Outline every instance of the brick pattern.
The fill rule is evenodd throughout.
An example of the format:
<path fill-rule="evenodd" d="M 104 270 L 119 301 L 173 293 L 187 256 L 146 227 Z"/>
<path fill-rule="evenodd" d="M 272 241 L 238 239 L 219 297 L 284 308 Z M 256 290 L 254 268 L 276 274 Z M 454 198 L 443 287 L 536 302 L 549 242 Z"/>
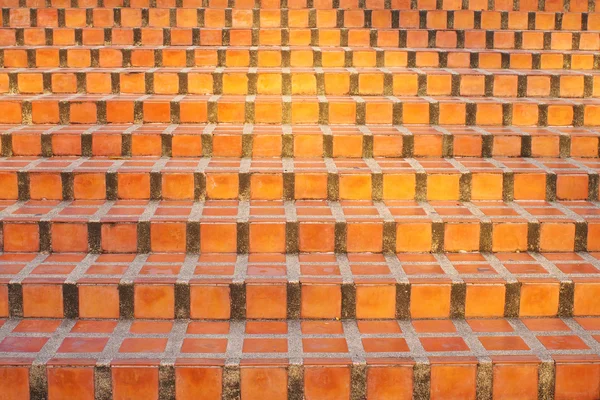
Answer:
<path fill-rule="evenodd" d="M 384 255 L 354 253 L 346 255 L 318 254 L 285 255 L 279 254 L 254 254 L 246 255 L 206 253 L 201 255 L 167 254 L 136 255 L 132 254 L 59 254 L 47 255 L 3 253 L 0 257 L 0 317 L 108 319 L 112 318 L 197 319 L 237 320 L 242 319 L 366 319 L 487 318 L 600 316 L 600 253 L 502 253 L 492 254 L 471 253 L 441 254 L 404 253 Z"/>
<path fill-rule="evenodd" d="M 136 321 L 9 320 L 0 322 L 0 351 L 11 358 L 2 361 L 2 389 L 17 397 L 27 396 L 31 392 L 50 397 L 73 395 L 75 381 L 78 398 L 125 398 L 133 395 L 156 399 L 161 392 L 182 398 L 202 394 L 206 399 L 255 398 L 259 384 L 261 393 L 278 399 L 339 397 L 348 398 L 390 396 L 397 398 L 427 397 L 438 399 L 450 395 L 472 400 L 483 391 L 494 398 L 511 398 L 524 393 L 534 398 L 552 393 L 558 398 L 592 399 L 597 397 L 600 374 L 600 359 L 597 355 L 598 319 L 550 319 L 402 321 L 319 322 L 309 321 L 238 322 Z"/>
<path fill-rule="evenodd" d="M 600 128 L 600 14 L 592 0 L 0 0 L 0 399 L 159 399 L 288 400 L 598 399 L 600 395 Z"/>

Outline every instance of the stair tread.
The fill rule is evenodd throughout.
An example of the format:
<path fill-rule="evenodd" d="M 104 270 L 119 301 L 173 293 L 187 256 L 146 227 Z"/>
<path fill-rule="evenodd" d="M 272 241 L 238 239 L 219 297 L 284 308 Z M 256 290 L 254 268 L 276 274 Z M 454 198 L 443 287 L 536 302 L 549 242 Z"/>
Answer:
<path fill-rule="evenodd" d="M 369 364 L 394 363 L 389 357 L 394 357 L 397 363 L 410 363 L 421 357 L 436 363 L 436 357 L 453 357 L 466 363 L 495 356 L 531 356 L 523 359 L 535 363 L 549 358 L 559 362 L 571 357 L 597 362 L 600 349 L 596 338 L 600 331 L 598 318 L 561 318 L 525 319 L 466 320 L 426 320 L 409 322 L 401 320 L 373 321 L 253 321 L 243 322 L 144 320 L 116 320 L 94 321 L 15 319 L 3 320 L 0 338 L 0 350 L 4 363 L 27 362 L 38 353 L 42 363 L 50 364 L 61 360 L 79 363 L 75 360 L 110 363 L 114 366 L 145 359 L 152 366 L 159 360 L 192 365 L 197 357 L 221 366 L 225 360 L 240 365 L 266 364 L 277 359 L 285 365 L 291 357 L 312 364 L 310 359 L 321 358 L 323 364 L 360 362 Z M 167 341 L 175 342 L 167 348 Z"/>
<path fill-rule="evenodd" d="M 219 399 L 221 392 L 237 391 L 247 395 L 259 390 L 262 395 L 319 396 L 334 394 L 345 397 L 381 391 L 410 398 L 413 393 L 440 396 L 456 394 L 470 398 L 485 384 L 489 393 L 552 393 L 567 398 L 593 398 L 597 389 L 597 380 L 580 378 L 595 376 L 600 358 L 598 344 L 598 319 L 564 319 L 527 319 L 451 321 L 336 321 L 324 322 L 302 321 L 225 322 L 199 321 L 139 321 L 7 320 L 0 331 L 0 361 L 5 379 L 0 385 L 4 391 L 21 396 L 29 395 L 29 390 L 44 394 L 72 393 L 71 384 L 77 382 L 77 396 L 93 396 L 95 391 L 109 390 L 114 397 L 133 394 L 146 398 L 155 398 L 166 392 L 178 397 L 210 393 Z M 538 386 L 537 375 L 545 372 L 553 372 Z M 271 382 L 266 386 L 257 386 L 256 380 Z M 389 385 L 390 379 L 403 384 Z"/>
<path fill-rule="evenodd" d="M 547 202 L 536 200 L 510 202 L 496 201 L 477 201 L 462 203 L 455 200 L 422 202 L 408 201 L 376 201 L 344 200 L 340 202 L 313 200 L 291 202 L 261 200 L 241 201 L 234 200 L 180 201 L 121 200 L 115 201 L 93 200 L 58 201 L 42 200 L 19 201 L 4 200 L 0 219 L 3 223 L 4 250 L 10 252 L 52 251 L 57 253 L 89 251 L 96 252 L 236 252 L 245 253 L 350 252 L 402 252 L 519 251 L 534 250 L 564 252 L 598 250 L 599 206 L 597 202 L 577 201 Z M 151 191 L 149 181 L 139 180 L 135 175 L 128 177 L 119 193 L 135 190 Z M 60 181 L 54 179 L 54 192 L 62 192 Z"/>
<path fill-rule="evenodd" d="M 597 299 L 600 285 L 600 253 L 543 253 L 524 252 L 520 253 L 401 253 L 395 254 L 351 253 L 346 255 L 326 253 L 290 255 L 280 254 L 252 254 L 208 253 L 189 255 L 179 253 L 111 254 L 66 253 L 62 254 L 0 253 L 0 290 L 0 299 L 0 316 L 35 318 L 92 318 L 245 319 L 249 320 L 278 318 L 325 319 L 370 319 L 485 318 L 569 316 L 584 317 L 600 315 Z M 36 297 L 43 290 L 44 298 Z"/>

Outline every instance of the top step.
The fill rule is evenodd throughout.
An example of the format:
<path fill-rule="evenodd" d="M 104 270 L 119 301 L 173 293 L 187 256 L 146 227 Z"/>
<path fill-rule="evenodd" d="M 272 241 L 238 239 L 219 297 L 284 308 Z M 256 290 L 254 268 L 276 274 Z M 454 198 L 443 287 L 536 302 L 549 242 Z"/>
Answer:
<path fill-rule="evenodd" d="M 406 10 L 410 9 L 419 10 L 458 10 L 462 9 L 475 10 L 524 11 L 548 11 L 595 12 L 595 0 L 0 0 L 0 7 L 16 8 L 21 7 L 35 7 L 39 8 L 50 7 L 66 8 L 127 7 L 137 8 L 152 7 L 179 7 L 244 8 L 315 8 L 319 9 L 338 8 L 358 8 Z"/>

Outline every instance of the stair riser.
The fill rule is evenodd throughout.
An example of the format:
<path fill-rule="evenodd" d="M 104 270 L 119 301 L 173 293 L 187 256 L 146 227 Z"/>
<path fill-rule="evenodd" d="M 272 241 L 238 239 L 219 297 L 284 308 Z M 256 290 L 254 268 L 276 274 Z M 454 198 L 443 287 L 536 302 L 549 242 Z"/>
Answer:
<path fill-rule="evenodd" d="M 107 168 L 96 171 L 84 167 L 81 171 L 69 172 L 40 171 L 36 172 L 20 172 L 0 171 L 0 199 L 9 200 L 191 200 L 328 200 L 332 201 L 359 200 L 473 201 L 484 200 L 550 200 L 598 200 L 598 174 L 580 171 L 576 174 L 554 174 L 541 169 L 524 172 L 461 172 L 456 170 L 428 172 L 388 171 L 383 166 L 383 172 L 371 172 L 368 167 L 358 171 L 347 170 L 327 172 L 325 166 L 314 171 L 293 172 L 242 172 L 224 166 L 220 172 L 218 164 L 208 172 L 194 172 L 184 167 L 178 171 L 174 168 L 149 172 L 139 172 L 127 167 L 115 172 L 104 172 Z"/>
<path fill-rule="evenodd" d="M 515 2 L 508 0 L 491 1 L 483 0 L 390 0 L 264 0 L 218 0 L 214 1 L 206 0 L 3 0 L 0 6 L 9 8 L 26 7 L 43 8 L 47 7 L 62 8 L 114 8 L 118 7 L 133 8 L 170 8 L 174 7 L 191 8 L 197 7 L 228 8 L 238 8 L 243 9 L 260 8 L 275 9 L 288 7 L 293 9 L 310 8 L 314 7 L 320 9 L 340 8 L 349 9 L 365 8 L 369 9 L 432 10 L 496 10 L 503 11 L 510 10 L 560 12 L 566 11 L 575 12 L 595 12 L 595 2 L 588 0 L 565 0 L 553 2 L 534 0 L 523 0 Z"/>
<path fill-rule="evenodd" d="M 366 126 L 361 128 L 346 126 L 332 126 L 331 133 L 316 125 L 302 126 L 302 131 L 296 132 L 289 126 L 275 131 L 268 126 L 228 125 L 222 132 L 216 125 L 184 126 L 172 131 L 170 125 L 152 125 L 150 132 L 141 127 L 126 127 L 127 134 L 112 125 L 91 127 L 65 126 L 60 128 L 44 126 L 7 128 L 2 134 L 2 156 L 41 156 L 130 157 L 145 156 L 168 157 L 256 157 L 287 157 L 299 159 L 318 158 L 343 158 L 347 159 L 393 157 L 438 157 L 531 157 L 535 158 L 554 157 L 572 157 L 595 158 L 599 156 L 599 139 L 595 132 L 577 128 L 564 128 L 539 132 L 527 128 L 508 132 L 444 126 L 442 131 L 390 127 Z"/>
<path fill-rule="evenodd" d="M 22 283 L 0 284 L 0 317 L 25 318 L 92 318 L 215 319 L 219 320 L 240 319 L 371 319 L 490 318 L 600 316 L 600 307 L 596 300 L 600 292 L 600 284 L 592 278 L 574 278 L 560 282 L 554 277 L 533 279 L 520 277 L 518 282 L 507 282 L 500 278 L 465 278 L 466 282 L 452 282 L 446 277 L 409 278 L 406 283 L 394 283 L 392 278 L 355 278 L 357 282 L 340 284 L 340 277 L 301 278 L 301 283 L 285 281 L 282 277 L 251 279 L 238 283 L 231 283 L 231 278 L 223 277 L 204 278 L 197 276 L 186 282 L 173 283 L 177 277 L 154 278 L 138 278 L 132 283 L 123 278 L 82 278 L 76 283 L 58 283 L 65 278 L 48 278 L 31 275 Z M 435 305 L 426 306 L 431 299 L 435 299 Z"/>
<path fill-rule="evenodd" d="M 182 71 L 146 72 L 142 71 L 112 72 L 90 72 L 0 73 L 0 78 L 9 84 L 0 89 L 0 93 L 21 94 L 40 94 L 45 93 L 64 94 L 68 93 L 111 94 L 193 94 L 206 95 L 213 94 L 236 95 L 347 95 L 380 96 L 384 95 L 409 96 L 461 96 L 478 98 L 485 97 L 522 98 L 532 95 L 539 97 L 585 98 L 600 97 L 600 75 L 596 76 L 580 74 L 517 75 L 505 74 L 493 76 L 491 71 L 485 74 L 478 72 L 466 74 L 430 71 L 421 73 L 402 71 L 385 72 L 377 70 L 360 73 L 352 73 L 343 69 L 320 72 L 308 69 L 286 72 L 265 70 L 254 73 L 241 69 L 237 71 Z"/>
<path fill-rule="evenodd" d="M 325 223 L 316 221 L 284 222 L 237 222 L 233 219 L 218 220 L 214 223 L 183 221 L 159 222 L 137 221 L 139 216 L 131 216 L 121 220 L 113 218 L 113 222 L 21 222 L 4 220 L 4 252 L 81 252 L 102 253 L 137 252 L 141 253 L 156 252 L 193 253 L 204 252 L 273 253 L 326 252 L 352 253 L 361 252 L 393 252 L 528 251 L 548 251 L 563 252 L 600 250 L 597 234 L 600 226 L 592 220 L 588 223 L 557 219 L 541 222 L 512 221 L 494 222 L 467 221 L 451 222 L 431 221 L 431 217 L 411 220 L 385 221 L 380 217 L 363 222 L 351 220 Z"/>
<path fill-rule="evenodd" d="M 234 67 L 354 67 L 407 67 L 512 69 L 555 70 L 571 69 L 576 70 L 596 70 L 600 68 L 600 54 L 592 52 L 571 52 L 566 50 L 561 52 L 539 51 L 508 51 L 476 49 L 468 50 L 442 50 L 435 48 L 428 50 L 378 49 L 368 48 L 369 44 L 362 44 L 356 47 L 343 49 L 293 49 L 249 50 L 247 46 L 279 46 L 280 43 L 258 43 L 246 42 L 238 43 L 241 49 L 221 49 L 206 47 L 198 49 L 171 48 L 167 49 L 139 48 L 116 48 L 112 47 L 95 49 L 83 48 L 60 49 L 56 48 L 12 48 L 0 49 L 0 65 L 5 68 L 54 68 L 58 67 L 79 68 L 99 67 L 103 68 L 156 67 L 207 67 L 211 66 Z M 216 42 L 203 43 L 203 46 L 222 46 L 222 34 L 218 31 Z M 131 40 L 112 44 L 129 46 L 134 44 L 132 34 Z M 70 46 L 76 43 L 72 41 L 55 45 Z M 307 47 L 309 42 L 297 44 L 301 47 Z M 188 46 L 192 43 L 181 43 Z"/>
<path fill-rule="evenodd" d="M 547 104 L 530 101 L 512 104 L 500 101 L 473 103 L 474 99 L 462 101 L 453 99 L 442 102 L 417 100 L 411 101 L 392 100 L 388 97 L 366 97 L 361 101 L 351 98 L 334 97 L 326 99 L 315 97 L 292 101 L 284 101 L 280 98 L 268 98 L 222 97 L 215 100 L 205 96 L 189 96 L 181 100 L 172 97 L 164 100 L 150 99 L 91 100 L 86 98 L 66 100 L 30 100 L 5 96 L 0 99 L 0 105 L 5 111 L 0 117 L 0 123 L 11 124 L 92 124 L 125 123 L 207 123 L 324 124 L 375 124 L 486 125 L 501 126 L 505 125 L 528 126 L 598 126 L 600 122 L 600 103 L 586 103 L 574 105 L 566 100 L 561 104 Z"/>
<path fill-rule="evenodd" d="M 407 360 L 382 362 L 375 360 L 366 364 L 351 365 L 346 360 L 322 364 L 288 364 L 288 361 L 256 361 L 248 365 L 228 365 L 224 367 L 222 362 L 200 363 L 181 361 L 181 365 L 158 365 L 158 360 L 138 363 L 123 361 L 111 366 L 87 361 L 60 361 L 32 366 L 28 363 L 15 362 L 16 366 L 6 365 L 0 369 L 5 382 L 11 381 L 11 386 L 2 385 L 2 390 L 18 398 L 26 398 L 31 393 L 37 398 L 75 395 L 74 390 L 64 381 L 77 382 L 76 396 L 82 399 L 121 399 L 134 393 L 147 399 L 160 398 L 194 398 L 200 394 L 203 399 L 237 399 L 255 399 L 258 395 L 276 399 L 329 398 L 377 398 L 381 395 L 390 395 L 397 399 L 442 399 L 453 394 L 464 399 L 475 399 L 477 395 L 492 399 L 503 399 L 526 393 L 534 398 L 549 396 L 553 393 L 563 399 L 592 399 L 598 387 L 592 379 L 576 379 L 582 376 L 598 378 L 598 360 L 545 362 L 533 359 L 518 362 L 508 360 L 491 363 L 478 363 L 470 358 L 454 364 L 437 361 L 431 365 Z M 528 377 L 527 381 L 513 380 L 513 376 Z M 258 382 L 270 381 L 268 386 L 258 386 Z M 389 382 L 402 382 L 401 386 Z M 579 386 L 574 387 L 573 378 Z"/>
<path fill-rule="evenodd" d="M 7 28 L 52 27 L 77 29 L 90 27 L 99 28 L 126 27 L 134 28 L 141 27 L 167 28 L 171 27 L 186 28 L 278 28 L 366 28 L 387 29 L 392 28 L 415 29 L 463 29 L 518 30 L 562 30 L 595 31 L 600 27 L 600 17 L 594 13 L 533 13 L 525 12 L 455 10 L 457 11 L 357 10 L 331 9 L 327 10 L 310 8 L 298 9 L 259 9 L 163 8 L 144 8 L 68 9 L 4 8 L 2 16 L 2 26 Z"/>

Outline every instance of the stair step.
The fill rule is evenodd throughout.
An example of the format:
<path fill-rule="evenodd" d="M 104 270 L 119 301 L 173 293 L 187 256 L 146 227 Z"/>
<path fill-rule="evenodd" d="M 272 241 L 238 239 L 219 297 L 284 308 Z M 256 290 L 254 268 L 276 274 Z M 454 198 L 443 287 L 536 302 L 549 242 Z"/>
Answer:
<path fill-rule="evenodd" d="M 449 398 L 473 399 L 482 395 L 494 399 L 547 397 L 553 395 L 558 399 L 596 399 L 600 390 L 600 358 L 597 354 L 599 326 L 598 318 L 516 319 L 451 321 L 406 321 L 316 322 L 312 321 L 234 322 L 201 322 L 30 320 L 7 320 L 0 331 L 1 373 L 0 390 L 14 398 L 27 398 L 30 392 L 51 398 L 133 398 L 156 399 L 165 395 L 173 398 L 234 399 L 254 399 L 258 396 L 275 399 L 346 399 L 350 398 L 439 399 Z"/>
<path fill-rule="evenodd" d="M 356 70 L 349 68 L 287 67 L 242 67 L 154 68 L 117 68 L 119 69 L 91 68 L 83 70 L 74 68 L 28 69 L 6 69 L 0 73 L 0 80 L 6 83 L 0 87 L 0 92 L 15 94 L 69 93 L 110 94 L 163 94 L 286 95 L 346 95 L 445 96 L 523 98 L 528 96 L 569 98 L 600 97 L 600 73 L 595 71 L 556 70 L 552 71 L 526 70 L 444 69 L 431 68 L 419 69 L 408 69 L 404 67 L 367 67 Z"/>
<path fill-rule="evenodd" d="M 313 158 L 331 157 L 335 158 L 428 157 L 519 157 L 550 158 L 567 157 L 598 158 L 600 131 L 595 129 L 564 127 L 549 128 L 505 127 L 471 127 L 457 126 L 419 127 L 366 125 L 361 127 L 346 125 L 321 126 L 317 125 L 283 126 L 261 125 L 192 125 L 153 124 L 149 125 L 71 125 L 67 126 L 45 125 L 0 125 L 3 156 L 94 156 L 109 157 L 152 156 L 175 157 L 276 157 Z M 595 168 L 593 160 L 575 160 L 589 168 Z M 553 160 L 560 165 L 562 160 Z"/>
<path fill-rule="evenodd" d="M 600 247 L 599 237 L 598 206 L 596 202 L 574 201 L 562 202 L 524 201 L 511 202 L 489 201 L 463 203 L 454 201 L 422 203 L 410 201 L 389 201 L 385 202 L 355 201 L 330 202 L 313 200 L 291 202 L 254 200 L 249 202 L 235 200 L 175 201 L 121 200 L 116 201 L 88 200 L 65 201 L 33 200 L 22 202 L 5 200 L 0 218 L 2 222 L 4 252 L 86 252 L 99 253 L 140 252 L 186 252 L 191 254 L 201 252 L 275 253 L 322 252 L 354 253 L 359 252 L 454 252 L 469 251 L 498 252 L 541 251 L 548 252 L 597 251 Z M 138 192 L 150 190 L 149 182 L 133 177 L 124 190 Z M 446 186 L 441 183 L 436 189 L 443 191 Z"/>
<path fill-rule="evenodd" d="M 240 123 L 295 124 L 395 124 L 466 125 L 569 126 L 600 126 L 600 99 L 539 99 L 533 98 L 519 99 L 447 97 L 339 96 L 281 96 L 269 95 L 247 96 L 225 95 L 204 96 L 198 95 L 133 95 L 44 94 L 40 95 L 0 95 L 0 106 L 5 111 L 0 117 L 0 124 L 44 124 L 149 123 Z"/>
<path fill-rule="evenodd" d="M 291 255 L 277 254 L 254 254 L 246 255 L 205 253 L 201 255 L 169 254 L 52 254 L 0 253 L 0 317 L 51 318 L 80 318 L 239 319 L 385 319 L 543 317 L 600 316 L 600 253 L 437 253 L 361 254 L 336 255 L 329 253 Z"/>
<path fill-rule="evenodd" d="M 539 2 L 535 0 L 523 0 L 516 3 L 506 0 L 495 0 L 491 1 L 483 0 L 444 0 L 440 1 L 430 0 L 327 0 L 167 0 L 25 0 L 2 0 L 0 7 L 9 8 L 25 7 L 44 8 L 115 8 L 119 7 L 132 8 L 171 8 L 175 7 L 190 8 L 198 7 L 247 9 L 256 8 L 276 9 L 288 7 L 292 9 L 312 8 L 323 9 L 337 8 L 358 9 L 364 8 L 371 9 L 418 10 L 471 10 L 478 11 L 487 10 L 506 11 L 561 12 L 565 11 L 576 12 L 595 12 L 595 1 L 585 0 L 564 0 L 548 2 Z"/>
<path fill-rule="evenodd" d="M 123 159 L 57 157 L 48 159 L 12 157 L 0 160 L 0 199 L 15 200 L 102 200 L 106 199 L 137 200 L 198 200 L 203 199 L 302 200 L 317 199 L 334 201 L 339 200 L 490 200 L 598 200 L 598 172 L 600 165 L 598 159 L 534 159 L 512 158 L 489 159 L 469 158 L 444 159 L 384 158 L 329 159 L 215 158 L 155 158 L 139 157 Z M 144 142 L 132 141 L 134 146 L 143 146 Z M 161 142 L 156 140 L 155 146 L 161 146 Z"/>
<path fill-rule="evenodd" d="M 26 30 L 10 28 L 1 29 L 2 46 L 63 46 L 82 45 L 98 47 L 110 44 L 119 46 L 128 45 L 160 46 L 219 46 L 223 45 L 242 46 L 290 46 L 355 47 L 359 48 L 378 47 L 391 47 L 403 49 L 426 48 L 439 49 L 443 53 L 471 51 L 495 50 L 509 53 L 525 51 L 537 52 L 542 50 L 553 51 L 593 52 L 599 49 L 600 35 L 597 31 L 591 32 L 544 31 L 468 30 L 412 30 L 356 28 L 246 28 L 173 28 L 148 27 L 144 28 L 55 28 L 48 30 L 41 28 L 27 28 Z M 7 59 L 4 66 L 10 66 L 19 60 Z M 9 54 L 14 50 L 6 48 L 4 52 Z"/>
<path fill-rule="evenodd" d="M 236 44 L 223 42 L 221 32 L 211 32 L 203 29 L 207 36 L 214 34 L 216 41 L 202 41 L 202 46 L 186 42 L 179 46 L 164 45 L 140 47 L 141 42 L 134 42 L 133 36 L 122 44 L 114 43 L 109 46 L 72 46 L 79 43 L 73 39 L 59 46 L 14 46 L 0 48 L 0 65 L 5 68 L 55 68 L 59 67 L 78 68 L 101 67 L 105 68 L 136 67 L 206 67 L 210 66 L 247 67 L 320 67 L 332 68 L 355 67 L 464 68 L 547 70 L 598 70 L 600 56 L 597 51 L 513 50 L 487 49 L 483 46 L 475 49 L 399 48 L 399 43 L 377 47 L 366 43 L 341 47 L 339 43 L 326 47 L 311 47 L 309 42 L 296 44 L 291 47 L 274 42 L 261 43 L 259 39 Z"/>
<path fill-rule="evenodd" d="M 5 28 L 28 28 L 32 27 L 47 28 L 130 28 L 148 27 L 153 28 L 260 28 L 364 28 L 387 29 L 391 28 L 412 29 L 451 29 L 522 30 L 589 31 L 600 30 L 600 13 L 545 12 L 533 13 L 521 11 L 422 10 L 353 9 L 333 8 L 327 9 L 305 8 L 278 8 L 274 9 L 254 8 L 249 9 L 229 8 L 86 8 L 25 8 L 4 8 L 0 25 Z"/>

